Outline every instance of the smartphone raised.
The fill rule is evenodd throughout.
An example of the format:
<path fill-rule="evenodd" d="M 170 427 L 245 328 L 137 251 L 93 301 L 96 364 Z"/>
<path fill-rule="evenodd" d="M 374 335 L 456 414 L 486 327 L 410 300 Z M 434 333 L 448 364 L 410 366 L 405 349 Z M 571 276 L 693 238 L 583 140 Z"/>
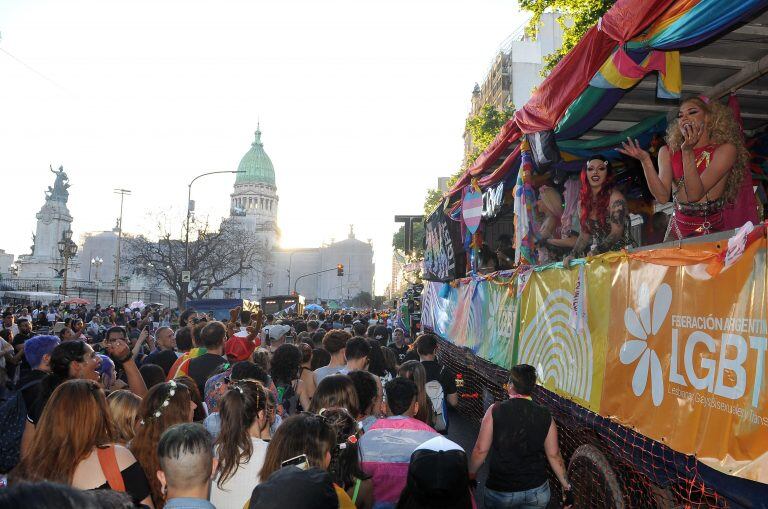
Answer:
<path fill-rule="evenodd" d="M 281 468 L 289 466 L 296 466 L 302 470 L 308 470 L 310 467 L 306 454 L 302 454 L 286 460 L 281 463 Z"/>

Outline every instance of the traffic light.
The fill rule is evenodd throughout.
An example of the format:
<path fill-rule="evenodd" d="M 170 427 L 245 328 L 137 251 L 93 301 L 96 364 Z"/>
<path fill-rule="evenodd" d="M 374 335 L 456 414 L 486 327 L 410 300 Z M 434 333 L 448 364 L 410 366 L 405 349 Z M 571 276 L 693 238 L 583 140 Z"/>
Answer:
<path fill-rule="evenodd" d="M 338 264 L 337 267 L 337 276 L 341 277 L 342 276 L 344 275 L 344 268 L 343 264 Z"/>

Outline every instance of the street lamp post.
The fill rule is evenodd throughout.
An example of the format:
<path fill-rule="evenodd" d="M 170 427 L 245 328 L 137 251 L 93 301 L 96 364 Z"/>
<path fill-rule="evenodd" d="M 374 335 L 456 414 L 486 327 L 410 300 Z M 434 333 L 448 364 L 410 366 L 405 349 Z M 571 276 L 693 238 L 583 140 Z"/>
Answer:
<path fill-rule="evenodd" d="M 241 171 L 216 171 L 203 173 L 193 178 L 188 185 L 188 196 L 185 233 L 185 258 L 184 271 L 188 273 L 190 272 L 189 263 L 189 228 L 191 213 L 194 207 L 191 197 L 191 190 L 192 186 L 196 180 L 204 176 L 216 174 L 226 174 L 224 173 L 234 174 L 247 173 L 243 170 Z M 188 294 L 189 284 L 188 280 L 184 282 L 184 294 L 186 299 Z"/>
<path fill-rule="evenodd" d="M 117 304 L 120 279 L 120 262 L 121 252 L 122 230 L 124 197 L 131 194 L 131 191 L 126 189 L 114 189 L 113 192 L 121 196 L 120 205 L 120 214 L 118 222 L 118 235 L 117 250 L 115 258 L 115 281 L 113 303 Z"/>
<path fill-rule="evenodd" d="M 413 249 L 413 236 L 414 224 L 418 222 L 423 222 L 425 216 L 421 215 L 396 215 L 394 219 L 397 223 L 404 222 L 404 250 L 407 256 L 409 255 Z"/>
<path fill-rule="evenodd" d="M 294 251 L 290 253 L 289 258 L 289 266 L 287 270 L 288 276 L 288 284 L 287 286 L 289 294 L 291 290 L 291 278 L 292 260 L 293 256 L 299 251 Z"/>
<path fill-rule="evenodd" d="M 343 275 L 343 264 L 339 264 L 335 267 L 315 272 L 304 274 L 295 279 L 293 293 L 297 295 L 297 286 L 299 281 L 304 278 L 310 276 L 317 275 L 329 272 L 336 270 L 338 275 Z"/>
<path fill-rule="evenodd" d="M 64 262 L 62 290 L 62 294 L 66 296 L 67 289 L 68 265 L 69 259 L 75 256 L 78 249 L 76 244 L 71 240 L 72 236 L 72 230 L 67 229 L 62 232 L 62 238 L 58 243 L 59 252 Z"/>
<path fill-rule="evenodd" d="M 91 281 L 91 270 L 94 265 L 96 265 L 96 277 L 98 280 L 98 274 L 100 265 L 103 263 L 103 259 L 99 257 L 95 257 L 91 259 L 89 267 L 89 274 L 88 278 L 89 284 Z"/>

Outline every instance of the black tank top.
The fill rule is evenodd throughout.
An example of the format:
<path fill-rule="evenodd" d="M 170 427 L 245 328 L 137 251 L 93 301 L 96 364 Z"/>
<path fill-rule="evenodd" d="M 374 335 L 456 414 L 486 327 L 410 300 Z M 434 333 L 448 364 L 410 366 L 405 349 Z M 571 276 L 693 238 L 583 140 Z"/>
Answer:
<path fill-rule="evenodd" d="M 527 399 L 514 398 L 503 402 L 495 404 L 492 410 L 493 426 L 493 436 L 490 452 L 489 474 L 486 485 L 490 489 L 503 492 L 515 492 L 529 490 L 542 485 L 547 479 L 547 461 L 544 444 L 552 419 L 549 411 Z"/>

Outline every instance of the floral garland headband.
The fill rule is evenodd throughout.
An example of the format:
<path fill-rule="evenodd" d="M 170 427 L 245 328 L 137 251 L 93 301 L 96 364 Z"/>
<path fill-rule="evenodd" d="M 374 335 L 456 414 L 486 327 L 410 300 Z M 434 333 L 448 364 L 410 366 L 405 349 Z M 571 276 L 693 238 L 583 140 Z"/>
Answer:
<path fill-rule="evenodd" d="M 174 379 L 169 382 L 170 388 L 168 394 L 163 401 L 157 410 L 152 413 L 152 415 L 147 419 L 156 419 L 161 417 L 162 413 L 165 408 L 169 406 L 171 400 L 175 394 L 178 384 Z M 143 418 L 140 422 L 141 426 L 147 424 Z"/>

